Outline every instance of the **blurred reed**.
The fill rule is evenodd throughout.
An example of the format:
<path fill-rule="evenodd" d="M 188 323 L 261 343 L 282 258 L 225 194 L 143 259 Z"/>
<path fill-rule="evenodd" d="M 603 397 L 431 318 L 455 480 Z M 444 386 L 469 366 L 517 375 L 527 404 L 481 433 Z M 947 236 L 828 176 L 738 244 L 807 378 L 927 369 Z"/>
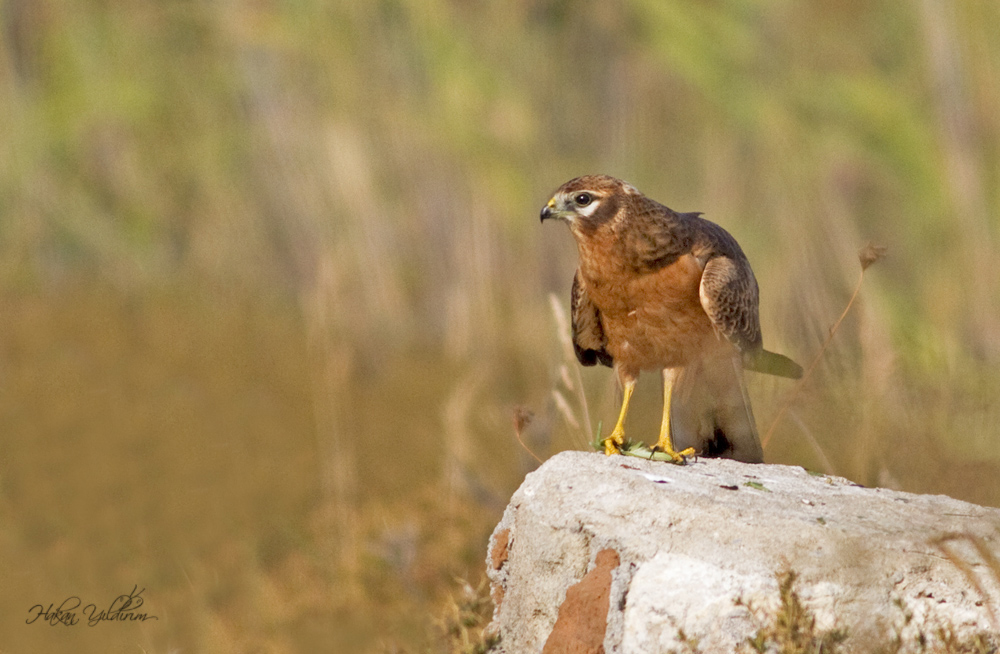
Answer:
<path fill-rule="evenodd" d="M 537 210 L 554 187 L 579 173 L 604 172 L 625 178 L 677 210 L 701 210 L 731 231 L 744 246 L 760 282 L 765 345 L 800 360 L 817 351 L 853 289 L 856 245 L 870 240 L 891 246 L 893 256 L 868 275 L 864 291 L 769 442 L 768 460 L 823 468 L 857 480 L 1000 505 L 1000 309 L 996 251 L 1000 168 L 1000 8 L 991 3 L 774 3 L 625 0 L 615 3 L 518 0 L 496 5 L 445 0 L 194 4 L 179 0 L 133 7 L 94 0 L 4 0 L 0 17 L 0 279 L 5 334 L 0 371 L 6 402 L 22 401 L 5 447 L 9 466 L 71 465 L 57 454 L 59 439 L 91 409 L 76 399 L 117 375 L 146 379 L 140 356 L 191 367 L 183 375 L 213 381 L 172 391 L 190 402 L 163 417 L 180 433 L 255 433 L 253 400 L 222 412 L 217 398 L 256 392 L 214 369 L 249 352 L 262 372 L 283 369 L 280 416 L 310 414 L 307 426 L 283 417 L 267 433 L 311 433 L 284 453 L 302 475 L 280 477 L 298 501 L 259 509 L 264 523 L 287 515 L 292 535 L 265 539 L 260 548 L 281 563 L 224 567 L 239 583 L 212 582 L 215 558 L 182 554 L 204 606 L 222 606 L 207 624 L 192 619 L 187 644 L 242 632 L 235 598 L 283 596 L 274 589 L 290 575 L 317 600 L 302 612 L 333 611 L 343 623 L 374 629 L 357 615 L 391 615 L 396 627 L 413 630 L 414 609 L 441 595 L 452 573 L 474 578 L 489 521 L 531 464 L 509 432 L 512 407 L 525 406 L 536 415 L 521 437 L 540 458 L 564 447 L 587 447 L 598 423 L 614 418 L 607 371 L 582 371 L 565 352 L 565 313 L 576 256 L 569 235 L 537 225 Z M 164 489 L 191 485 L 182 465 L 197 439 L 136 438 L 127 426 L 147 419 L 163 391 L 147 390 L 143 400 L 120 401 L 101 433 L 153 453 Z M 751 388 L 760 425 L 770 424 L 789 390 L 781 381 L 755 378 Z M 28 533 L 49 533 L 30 519 L 9 488 L 1 485 L 0 512 Z M 263 436 L 233 461 L 244 467 L 280 455 Z M 316 589 L 331 578 L 345 583 L 356 608 Z M 234 484 L 204 455 L 192 476 Z M 637 397 L 633 425 L 660 409 L 652 394 Z M 294 618 L 274 606 L 274 633 L 292 633 Z M 135 461 L 123 456 L 104 475 L 128 479 Z M 284 314 L 250 309 L 274 296 L 288 301 Z M 58 323 L 96 325 L 82 344 Z M 249 489 L 230 505 L 241 515 L 258 505 Z M 34 539 L 13 535 L 8 553 L 30 552 Z M 111 524 L 135 524 L 136 514 L 109 513 Z M 73 368 L 77 356 L 111 363 Z M 232 326 L 227 311 L 245 316 L 249 326 Z"/>
<path fill-rule="evenodd" d="M 980 595 L 982 601 L 989 611 L 991 624 L 994 633 L 1000 630 L 1000 618 L 996 612 L 1000 604 L 1000 560 L 997 553 L 982 538 L 968 534 L 950 533 L 934 539 L 933 543 L 940 551 L 942 555 L 958 568 Z"/>

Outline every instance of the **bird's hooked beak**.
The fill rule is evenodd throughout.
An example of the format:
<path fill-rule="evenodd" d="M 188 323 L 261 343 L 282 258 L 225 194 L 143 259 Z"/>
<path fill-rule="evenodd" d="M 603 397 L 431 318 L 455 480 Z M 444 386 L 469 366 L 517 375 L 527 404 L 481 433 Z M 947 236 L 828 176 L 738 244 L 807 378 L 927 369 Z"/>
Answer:
<path fill-rule="evenodd" d="M 540 215 L 540 219 L 543 223 L 544 220 L 558 217 L 558 211 L 555 196 L 548 201 L 545 207 L 542 208 Z"/>

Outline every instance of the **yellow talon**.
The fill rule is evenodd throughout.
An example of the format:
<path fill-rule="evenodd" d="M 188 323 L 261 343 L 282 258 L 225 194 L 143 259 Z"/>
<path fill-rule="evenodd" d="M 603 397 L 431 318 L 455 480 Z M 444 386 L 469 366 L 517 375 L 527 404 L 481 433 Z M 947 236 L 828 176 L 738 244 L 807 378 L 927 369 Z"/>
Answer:
<path fill-rule="evenodd" d="M 624 435 L 616 430 L 609 437 L 604 440 L 605 454 L 609 456 L 621 453 L 621 447 L 624 442 Z"/>
<path fill-rule="evenodd" d="M 630 399 L 634 390 L 636 379 L 627 379 L 623 384 L 623 399 L 619 417 L 616 426 L 608 438 L 604 440 L 605 451 L 606 455 L 621 454 L 621 447 L 624 443 L 624 423 L 627 412 Z"/>
<path fill-rule="evenodd" d="M 690 447 L 678 452 L 674 450 L 668 438 L 666 443 L 659 442 L 651 448 L 651 452 L 663 452 L 669 456 L 670 456 L 674 463 L 682 464 L 685 460 L 685 457 L 690 457 L 695 455 L 695 449 Z"/>
<path fill-rule="evenodd" d="M 664 413 L 659 440 L 656 445 L 652 448 L 652 452 L 662 451 L 668 455 L 674 463 L 681 464 L 685 463 L 685 457 L 695 456 L 695 450 L 689 447 L 680 452 L 674 451 L 670 433 L 670 396 L 673 378 L 673 371 L 667 368 L 664 372 Z M 619 418 L 613 431 L 603 442 L 605 455 L 621 454 L 624 443 L 624 423 L 627 413 L 630 400 L 633 393 L 636 381 L 635 379 L 626 379 L 623 384 L 623 398 Z"/>

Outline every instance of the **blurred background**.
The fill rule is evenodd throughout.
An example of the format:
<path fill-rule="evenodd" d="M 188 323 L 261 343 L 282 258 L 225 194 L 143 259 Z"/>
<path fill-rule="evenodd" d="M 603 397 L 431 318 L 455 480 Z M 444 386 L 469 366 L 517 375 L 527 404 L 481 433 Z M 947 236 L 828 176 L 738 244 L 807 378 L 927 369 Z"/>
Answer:
<path fill-rule="evenodd" d="M 703 212 L 739 239 L 759 278 L 765 345 L 809 365 L 851 295 L 861 271 L 856 251 L 871 240 L 889 253 L 866 273 L 858 298 L 807 385 L 748 375 L 768 460 L 849 477 L 857 482 L 1000 505 L 1000 267 L 997 263 L 1000 154 L 1000 4 L 971 1 L 551 0 L 195 1 L 0 0 L 0 652 L 456 652 L 490 608 L 478 599 L 488 535 L 526 472 L 559 450 L 587 448 L 600 421 L 607 431 L 618 412 L 611 371 L 580 368 L 565 356 L 563 323 L 577 251 L 564 225 L 538 223 L 538 211 L 559 184 L 583 173 L 612 173 L 676 210 Z M 76 596 L 102 607 L 137 584 L 153 621 L 69 627 L 25 623 L 30 607 Z M 639 385 L 630 433 L 654 441 L 660 410 L 660 381 L 648 374 Z"/>

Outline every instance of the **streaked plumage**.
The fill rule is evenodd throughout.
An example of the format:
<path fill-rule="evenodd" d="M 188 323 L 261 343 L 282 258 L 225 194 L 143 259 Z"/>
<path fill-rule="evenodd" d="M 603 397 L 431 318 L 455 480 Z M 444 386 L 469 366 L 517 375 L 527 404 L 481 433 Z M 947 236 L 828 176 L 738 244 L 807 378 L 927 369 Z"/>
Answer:
<path fill-rule="evenodd" d="M 542 211 L 541 218 L 561 218 L 568 223 L 579 247 L 580 266 L 574 277 L 571 296 L 573 343 L 581 364 L 614 366 L 625 392 L 619 423 L 606 442 L 606 450 L 612 454 L 622 442 L 628 401 L 640 370 L 664 370 L 664 422 L 657 446 L 680 462 L 686 446 L 700 453 L 753 461 L 762 461 L 762 453 L 742 374 L 743 367 L 793 378 L 801 375 L 801 368 L 791 360 L 763 349 L 758 313 L 759 289 L 749 262 L 737 242 L 726 230 L 694 213 L 678 213 L 644 196 L 626 182 L 607 176 L 584 176 L 563 184 Z M 680 451 L 674 451 L 671 432 Z"/>

